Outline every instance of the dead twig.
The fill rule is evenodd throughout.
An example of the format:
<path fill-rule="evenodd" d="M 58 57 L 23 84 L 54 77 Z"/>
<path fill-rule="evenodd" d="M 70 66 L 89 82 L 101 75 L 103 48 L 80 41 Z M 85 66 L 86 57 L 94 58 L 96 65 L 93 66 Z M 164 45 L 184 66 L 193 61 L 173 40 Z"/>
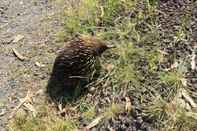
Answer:
<path fill-rule="evenodd" d="M 14 48 L 12 48 L 12 50 L 14 54 L 19 60 L 23 61 L 28 59 L 28 58 L 22 55 Z"/>
<path fill-rule="evenodd" d="M 13 43 L 17 43 L 18 42 L 24 38 L 24 36 L 19 34 L 19 35 L 14 36 L 12 43 L 13 41 Z"/>
<path fill-rule="evenodd" d="M 36 96 L 40 93 L 40 90 L 35 93 L 32 93 L 29 89 L 26 96 L 21 102 L 20 102 L 18 106 L 15 107 L 13 111 L 12 110 L 10 117 L 9 115 L 9 119 L 12 119 L 16 114 L 19 109 L 26 103 L 33 103 L 33 102 L 32 98 Z"/>
<path fill-rule="evenodd" d="M 92 128 L 99 124 L 99 123 L 104 117 L 104 115 L 102 115 L 93 120 L 90 124 L 85 127 L 85 131 L 88 131 Z"/>
<path fill-rule="evenodd" d="M 197 106 L 193 99 L 191 98 L 186 90 L 182 90 L 181 94 L 182 92 L 182 97 L 189 103 L 192 108 L 196 108 Z"/>
<path fill-rule="evenodd" d="M 125 97 L 126 102 L 125 107 L 125 109 L 128 113 L 132 111 L 132 107 L 130 98 L 129 97 Z"/>

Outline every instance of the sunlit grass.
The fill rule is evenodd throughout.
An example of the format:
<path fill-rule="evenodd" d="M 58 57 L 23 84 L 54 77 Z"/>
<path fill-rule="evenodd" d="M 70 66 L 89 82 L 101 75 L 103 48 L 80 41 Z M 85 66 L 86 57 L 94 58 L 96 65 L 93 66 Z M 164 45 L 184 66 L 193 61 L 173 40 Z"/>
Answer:
<path fill-rule="evenodd" d="M 68 116 L 66 119 L 62 119 L 55 115 L 50 113 L 48 107 L 41 107 L 46 109 L 42 110 L 44 111 L 38 113 L 38 116 L 34 117 L 28 114 L 22 110 L 18 112 L 14 119 L 10 121 L 8 126 L 10 131 L 65 131 L 65 130 L 69 131 L 73 131 L 77 126 L 75 122 L 71 119 Z"/>
<path fill-rule="evenodd" d="M 110 106 L 105 109 L 104 115 L 106 119 L 108 119 L 116 116 L 116 114 L 117 114 L 124 110 L 125 109 L 121 107 L 121 105 L 116 104 L 112 103 Z"/>
<path fill-rule="evenodd" d="M 104 53 L 100 60 L 102 67 L 105 68 L 105 63 L 112 65 L 113 69 L 109 71 L 102 69 L 99 78 L 93 82 L 92 86 L 97 89 L 93 94 L 94 95 L 104 88 L 111 88 L 111 95 L 115 95 L 124 90 L 126 94 L 135 99 L 140 103 L 138 108 L 141 108 L 143 116 L 150 122 L 150 126 L 155 128 L 157 130 L 163 129 L 174 130 L 188 130 L 195 129 L 195 119 L 188 116 L 187 111 L 174 102 L 179 89 L 186 88 L 183 83 L 185 72 L 177 68 L 167 71 L 160 70 L 159 65 L 165 55 L 160 54 L 161 42 L 158 29 L 159 25 L 156 24 L 157 0 L 75 0 L 77 1 L 70 0 L 66 1 L 58 0 L 59 3 L 67 3 L 62 16 L 64 23 L 64 25 L 62 29 L 56 33 L 57 38 L 59 42 L 63 42 L 72 37 L 77 33 L 86 34 L 92 34 L 115 45 L 117 47 Z M 47 114 L 43 117 L 38 117 L 34 118 L 27 116 L 19 115 L 10 123 L 10 131 L 31 131 L 38 130 L 55 131 L 72 130 L 76 128 L 81 127 L 80 122 L 69 117 L 65 119 L 54 114 Z M 94 105 L 94 101 L 86 101 L 88 98 L 80 97 L 76 103 L 70 103 L 77 107 L 76 110 L 83 118 L 89 122 L 99 115 L 97 109 L 97 105 Z M 124 111 L 123 107 L 118 104 L 111 103 L 100 107 L 104 119 L 109 119 L 115 117 L 120 112 Z M 176 42 L 185 40 L 187 32 L 183 27 L 179 27 L 178 31 L 174 35 L 174 39 Z"/>

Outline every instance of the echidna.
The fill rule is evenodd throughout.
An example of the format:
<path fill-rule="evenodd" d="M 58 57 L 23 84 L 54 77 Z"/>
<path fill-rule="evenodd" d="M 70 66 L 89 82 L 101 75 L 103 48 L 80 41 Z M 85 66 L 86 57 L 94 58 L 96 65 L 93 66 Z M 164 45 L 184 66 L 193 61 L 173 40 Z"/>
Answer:
<path fill-rule="evenodd" d="M 56 57 L 52 72 L 51 77 L 48 84 L 47 91 L 53 100 L 55 98 L 56 100 L 63 96 L 67 95 L 71 95 L 71 93 L 74 93 L 76 88 L 80 86 L 80 83 L 81 85 L 83 81 L 89 81 L 93 75 L 93 73 L 95 69 L 96 58 L 102 54 L 105 50 L 109 48 L 103 41 L 93 36 L 81 35 L 76 38 L 75 38 L 68 42 L 64 48 L 60 51 L 58 56 Z"/>

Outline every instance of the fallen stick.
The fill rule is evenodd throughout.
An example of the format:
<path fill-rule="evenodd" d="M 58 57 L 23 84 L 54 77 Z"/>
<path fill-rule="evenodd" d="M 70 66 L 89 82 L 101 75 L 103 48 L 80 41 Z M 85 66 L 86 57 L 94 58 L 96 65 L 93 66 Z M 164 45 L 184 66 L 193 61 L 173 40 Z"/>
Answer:
<path fill-rule="evenodd" d="M 84 131 L 88 131 L 92 128 L 99 124 L 101 120 L 106 116 L 102 115 L 93 120 L 90 124 L 85 127 Z"/>
<path fill-rule="evenodd" d="M 31 93 L 29 89 L 27 93 L 27 94 L 24 99 L 20 102 L 18 106 L 15 107 L 13 111 L 12 110 L 10 117 L 9 115 L 9 119 L 11 119 L 15 116 L 17 112 L 24 104 L 28 102 L 32 103 L 32 97 L 33 97 L 39 94 L 40 92 L 40 90 L 35 93 Z"/>
<path fill-rule="evenodd" d="M 14 48 L 12 48 L 12 50 L 14 54 L 19 60 L 23 61 L 28 59 L 28 58 L 22 55 Z"/>

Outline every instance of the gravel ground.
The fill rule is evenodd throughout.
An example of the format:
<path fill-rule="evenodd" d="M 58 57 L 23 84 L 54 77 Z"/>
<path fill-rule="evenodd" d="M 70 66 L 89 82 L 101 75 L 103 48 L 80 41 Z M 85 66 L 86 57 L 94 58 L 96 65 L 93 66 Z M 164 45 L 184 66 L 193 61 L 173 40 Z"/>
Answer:
<path fill-rule="evenodd" d="M 197 87 L 197 70 L 192 70 L 191 67 L 191 59 L 192 55 L 197 53 L 197 4 L 195 1 L 187 0 L 168 0 L 166 1 L 162 0 L 159 5 L 158 8 L 161 12 L 158 17 L 158 24 L 161 25 L 160 29 L 162 46 L 163 50 L 169 53 L 168 60 L 169 61 L 163 65 L 167 66 L 172 65 L 175 61 L 172 60 L 175 59 L 179 61 L 184 61 L 187 65 L 187 71 L 186 76 L 188 83 L 188 87 L 190 88 L 191 92 L 195 90 Z M 178 32 L 181 26 L 186 36 L 182 36 L 183 39 L 179 40 L 175 40 L 176 32 Z M 193 100 L 197 102 L 197 99 L 194 92 L 193 94 L 191 93 L 195 99 Z"/>
<path fill-rule="evenodd" d="M 42 69 L 35 66 L 36 61 L 42 62 L 42 60 L 46 64 L 51 64 L 54 58 L 48 59 L 47 56 L 48 54 L 54 54 L 51 48 L 49 48 L 53 40 L 52 35 L 52 30 L 57 29 L 59 26 L 55 20 L 52 23 L 48 18 L 60 9 L 60 8 L 46 0 L 0 0 L 0 130 L 2 131 L 6 130 L 6 126 L 10 112 L 19 102 L 19 98 L 21 98 L 25 96 L 28 89 L 38 89 L 47 79 L 47 71 L 43 71 L 46 73 L 42 73 Z M 22 54 L 28 57 L 30 59 L 27 61 L 19 61 L 13 53 L 11 48 L 15 48 Z M 16 43 L 12 42 L 13 38 L 18 35 L 21 35 L 25 37 Z M 45 54 L 46 57 L 39 58 L 40 56 Z M 53 24 L 53 29 L 51 27 Z"/>

